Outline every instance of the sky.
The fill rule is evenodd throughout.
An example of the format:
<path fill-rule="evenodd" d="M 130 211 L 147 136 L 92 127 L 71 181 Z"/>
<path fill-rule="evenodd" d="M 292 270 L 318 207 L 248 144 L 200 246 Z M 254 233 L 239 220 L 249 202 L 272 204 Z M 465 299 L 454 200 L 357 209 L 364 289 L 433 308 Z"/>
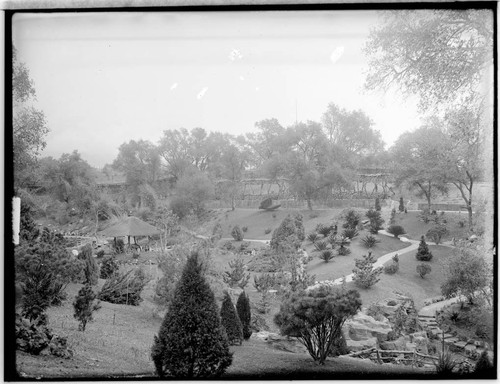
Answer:
<path fill-rule="evenodd" d="M 275 118 L 285 127 L 300 121 L 320 121 L 330 102 L 350 110 L 362 109 L 374 122 L 374 129 L 379 130 L 388 147 L 405 131 L 416 129 L 420 123 L 415 99 L 405 99 L 397 93 L 367 93 L 362 89 L 368 62 L 362 51 L 370 30 L 381 21 L 376 11 L 336 11 L 174 12 L 130 13 L 60 13 L 16 14 L 13 19 L 13 41 L 20 59 L 28 67 L 36 89 L 36 107 L 44 111 L 50 132 L 46 138 L 47 146 L 41 155 L 57 158 L 76 149 L 91 166 L 101 167 L 114 160 L 122 143 L 143 138 L 157 144 L 164 130 L 201 127 L 208 131 L 226 132 L 237 135 L 256 131 L 255 123 L 266 118 Z"/>

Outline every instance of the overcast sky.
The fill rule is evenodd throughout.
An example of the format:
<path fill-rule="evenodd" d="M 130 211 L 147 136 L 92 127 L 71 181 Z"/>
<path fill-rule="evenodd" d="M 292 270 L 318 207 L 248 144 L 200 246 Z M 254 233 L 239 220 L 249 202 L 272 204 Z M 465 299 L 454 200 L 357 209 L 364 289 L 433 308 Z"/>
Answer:
<path fill-rule="evenodd" d="M 275 12 L 104 13 L 16 14 L 13 20 L 13 39 L 21 60 L 27 64 L 37 92 L 37 107 L 44 111 L 50 131 L 42 156 L 59 156 L 77 149 L 91 165 L 100 167 L 113 161 L 121 144 L 132 139 L 144 139 L 157 143 L 165 129 L 201 127 L 208 131 L 218 131 L 239 134 L 255 131 L 255 123 L 266 118 L 277 118 L 284 127 L 294 123 L 297 115 L 299 121 L 320 120 L 330 101 L 348 109 L 361 109 L 371 117 L 386 143 L 391 145 L 402 132 L 416 128 L 419 124 L 415 100 L 404 100 L 397 94 L 365 94 L 362 88 L 368 61 L 361 52 L 370 30 L 380 21 L 375 11 L 280 11 Z"/>

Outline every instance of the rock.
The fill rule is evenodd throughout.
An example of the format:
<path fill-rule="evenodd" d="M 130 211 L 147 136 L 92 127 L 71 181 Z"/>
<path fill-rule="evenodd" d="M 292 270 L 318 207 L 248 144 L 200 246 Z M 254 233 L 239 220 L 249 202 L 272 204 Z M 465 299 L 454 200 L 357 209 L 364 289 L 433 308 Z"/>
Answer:
<path fill-rule="evenodd" d="M 267 341 L 268 338 L 271 333 L 272 332 L 264 331 L 258 331 L 260 332 L 256 332 L 252 333 L 251 338 L 260 340 Z"/>
<path fill-rule="evenodd" d="M 377 320 L 363 312 L 360 312 L 351 319 L 345 322 L 343 329 L 347 344 L 352 350 L 357 350 L 374 347 L 377 341 L 386 341 L 388 333 L 393 330 L 387 319 Z"/>
<path fill-rule="evenodd" d="M 307 353 L 306 347 L 302 344 L 295 338 L 291 338 L 274 333 L 265 331 L 260 331 L 251 335 L 251 338 L 264 341 L 274 348 L 284 351 L 295 353 Z"/>
<path fill-rule="evenodd" d="M 475 345 L 469 344 L 464 347 L 464 349 L 467 355 L 468 354 L 469 354 L 476 351 L 476 347 Z"/>
<path fill-rule="evenodd" d="M 462 349 L 466 347 L 465 346 L 467 345 L 467 342 L 463 341 L 458 341 L 454 343 L 455 346 Z"/>
<path fill-rule="evenodd" d="M 427 337 L 418 336 L 413 338 L 413 342 L 415 343 L 416 347 L 416 351 L 420 353 L 427 354 L 428 354 L 428 345 L 429 339 L 428 341 Z"/>

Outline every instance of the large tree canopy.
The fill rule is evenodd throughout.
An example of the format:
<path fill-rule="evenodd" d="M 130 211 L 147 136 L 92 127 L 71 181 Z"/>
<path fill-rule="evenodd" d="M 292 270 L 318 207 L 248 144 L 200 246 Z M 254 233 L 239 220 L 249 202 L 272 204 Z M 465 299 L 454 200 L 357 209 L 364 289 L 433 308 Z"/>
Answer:
<path fill-rule="evenodd" d="M 443 103 L 452 102 L 476 90 L 484 71 L 492 66 L 493 30 L 493 12 L 484 10 L 400 10 L 385 12 L 383 25 L 372 30 L 364 50 L 369 60 L 369 68 L 365 85 L 368 90 L 386 90 L 397 85 L 404 95 L 418 95 L 420 99 L 420 106 L 423 111 Z"/>

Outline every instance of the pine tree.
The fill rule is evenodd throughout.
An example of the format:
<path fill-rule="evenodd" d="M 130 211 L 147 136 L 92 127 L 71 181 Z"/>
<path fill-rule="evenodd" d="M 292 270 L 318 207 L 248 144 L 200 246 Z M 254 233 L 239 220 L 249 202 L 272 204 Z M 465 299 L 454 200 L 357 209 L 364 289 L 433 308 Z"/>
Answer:
<path fill-rule="evenodd" d="M 84 271 L 85 275 L 85 284 L 96 285 L 99 277 L 99 268 L 92 254 L 92 248 L 90 244 L 86 244 L 82 249 L 82 250 L 78 256 L 79 259 L 85 261 L 85 267 Z"/>
<path fill-rule="evenodd" d="M 367 289 L 374 285 L 380 280 L 379 276 L 383 270 L 382 266 L 374 269 L 373 267 L 375 260 L 370 251 L 368 255 L 364 255 L 362 259 L 355 259 L 355 268 L 353 271 L 353 280 L 357 286 Z"/>
<path fill-rule="evenodd" d="M 379 197 L 376 197 L 375 202 L 375 210 L 377 211 L 381 211 L 381 208 L 380 201 Z"/>
<path fill-rule="evenodd" d="M 242 324 L 243 330 L 243 339 L 248 340 L 252 334 L 251 323 L 251 308 L 249 299 L 247 294 L 243 291 L 239 296 L 237 302 L 236 307 L 239 318 Z"/>
<path fill-rule="evenodd" d="M 183 378 L 204 378 L 221 376 L 232 363 L 232 355 L 229 351 L 229 346 L 226 333 L 221 323 L 214 295 L 203 274 L 203 267 L 196 251 L 188 258 L 181 277 L 176 287 L 174 297 L 157 335 L 154 339 L 151 355 L 158 375 L 162 378 L 166 377 Z"/>
<path fill-rule="evenodd" d="M 399 206 L 399 211 L 402 212 L 405 210 L 404 202 L 403 197 L 400 197 Z"/>
<path fill-rule="evenodd" d="M 228 339 L 231 344 L 235 344 L 237 343 L 241 345 L 243 339 L 243 335 L 242 324 L 239 318 L 230 296 L 226 290 L 222 304 L 220 315 L 221 315 L 221 322 L 226 331 Z"/>
<path fill-rule="evenodd" d="M 85 284 L 79 291 L 73 303 L 74 311 L 74 316 L 79 322 L 79 330 L 85 331 L 87 323 L 93 320 L 93 312 L 99 310 L 101 307 L 99 301 L 94 303 L 94 301 L 98 296 L 94 293 L 90 284 Z"/>
<path fill-rule="evenodd" d="M 416 258 L 417 260 L 422 261 L 429 261 L 431 260 L 433 256 L 431 252 L 429 250 L 428 246 L 425 241 L 425 237 L 423 236 L 422 235 L 421 240 L 417 251 Z"/>

